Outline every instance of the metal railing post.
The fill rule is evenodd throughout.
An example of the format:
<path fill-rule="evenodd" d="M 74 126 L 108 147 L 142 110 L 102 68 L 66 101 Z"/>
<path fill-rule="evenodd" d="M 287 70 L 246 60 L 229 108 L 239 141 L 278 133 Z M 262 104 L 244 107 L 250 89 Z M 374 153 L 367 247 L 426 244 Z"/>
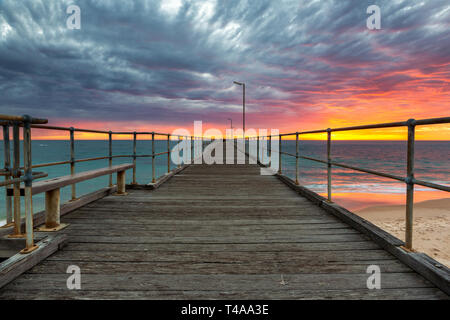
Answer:
<path fill-rule="evenodd" d="M 268 154 L 271 160 L 271 142 L 272 138 L 270 134 L 269 136 L 268 148 L 268 152 L 269 150 Z"/>
<path fill-rule="evenodd" d="M 156 133 L 152 132 L 152 183 L 154 183 L 156 182 L 155 171 L 155 144 L 154 140 L 155 134 Z"/>
<path fill-rule="evenodd" d="M 75 173 L 75 148 L 74 133 L 74 129 L 72 126 L 70 129 L 70 169 L 71 175 L 74 175 Z M 76 184 L 72 184 L 71 187 L 71 199 L 72 201 L 76 200 Z"/>
<path fill-rule="evenodd" d="M 191 136 L 191 164 L 195 163 L 194 162 L 195 155 L 194 152 L 194 138 L 195 137 Z"/>
<path fill-rule="evenodd" d="M 411 250 L 413 247 L 413 217 L 414 195 L 414 167 L 415 127 L 415 120 L 410 118 L 407 122 L 408 128 L 407 156 L 407 177 L 404 181 L 407 183 L 406 206 L 406 215 L 405 238 L 405 244 L 407 249 Z"/>
<path fill-rule="evenodd" d="M 299 170 L 298 165 L 299 167 L 299 149 L 298 151 L 299 143 L 299 135 L 297 131 L 296 133 L 296 172 L 296 177 L 295 182 L 298 186 L 299 184 Z"/>
<path fill-rule="evenodd" d="M 184 144 L 184 137 L 179 136 L 181 137 L 179 137 L 180 142 L 179 145 L 181 145 L 182 141 Z M 181 166 L 182 161 L 183 161 L 182 159 L 184 158 L 184 154 L 183 153 L 183 158 L 179 159 L 181 160 L 178 165 L 178 168 L 182 167 Z"/>
<path fill-rule="evenodd" d="M 191 152 L 193 156 L 192 157 L 192 163 L 194 163 L 194 160 L 196 156 L 196 151 L 195 144 L 197 139 L 194 135 L 191 139 L 192 139 L 192 144 L 191 146 L 192 150 Z"/>
<path fill-rule="evenodd" d="M 111 168 L 112 164 L 112 133 L 110 130 L 108 134 L 109 136 L 109 165 Z M 113 178 L 111 173 L 109 176 L 109 187 L 112 187 L 113 185 L 113 181 L 112 183 Z"/>
<path fill-rule="evenodd" d="M 257 164 L 261 162 L 259 160 L 260 158 L 260 137 L 258 133 L 256 138 L 257 140 Z"/>
<path fill-rule="evenodd" d="M 170 136 L 168 133 L 167 140 L 167 153 L 168 151 L 167 158 L 167 173 L 170 173 Z"/>
<path fill-rule="evenodd" d="M 331 178 L 331 130 L 329 127 L 327 130 L 327 181 L 328 181 L 327 185 L 327 189 L 328 201 L 332 201 L 332 193 L 331 195 L 332 190 L 331 183 L 332 183 Z"/>
<path fill-rule="evenodd" d="M 137 168 L 136 170 L 137 159 L 136 154 L 137 156 L 137 134 L 135 130 L 133 133 L 133 163 L 134 165 L 132 173 L 132 184 L 137 184 L 136 176 Z"/>
<path fill-rule="evenodd" d="M 282 174 L 282 137 L 283 136 L 279 135 L 279 167 L 278 174 Z"/>
<path fill-rule="evenodd" d="M 24 199 L 25 207 L 26 229 L 26 248 L 21 251 L 21 253 L 28 253 L 38 248 L 34 243 L 33 226 L 33 219 L 32 196 L 32 171 L 31 148 L 31 117 L 27 116 L 24 116 L 23 131 L 23 141 L 24 163 L 24 176 L 25 194 Z"/>
<path fill-rule="evenodd" d="M 13 186 L 14 220 L 14 234 L 8 236 L 14 238 L 19 238 L 23 237 L 21 229 L 21 205 L 20 192 L 21 194 L 20 186 L 20 182 L 16 182 Z M 13 128 L 13 178 L 20 178 L 21 173 L 20 170 L 20 138 L 19 123 L 14 121 Z"/>
<path fill-rule="evenodd" d="M 4 168 L 6 172 L 5 177 L 5 181 L 10 180 L 11 174 L 11 165 L 10 144 L 9 129 L 9 125 L 4 125 L 3 128 L 4 153 Z M 8 227 L 13 225 L 12 210 L 12 198 L 8 194 L 8 186 L 5 187 L 6 193 L 5 197 L 6 205 L 6 224 L 2 227 Z"/>
<path fill-rule="evenodd" d="M 261 161 L 263 165 L 264 163 L 264 159 L 265 147 L 264 149 L 265 144 L 264 141 L 266 141 L 266 137 L 264 135 L 262 138 L 263 143 L 262 141 L 261 146 L 262 144 L 261 151 Z"/>
<path fill-rule="evenodd" d="M 249 137 L 244 137 L 244 154 L 245 154 L 247 153 L 247 147 L 248 149 L 249 150 L 249 147 L 246 146 L 249 145 Z M 249 152 L 248 150 L 248 154 Z"/>

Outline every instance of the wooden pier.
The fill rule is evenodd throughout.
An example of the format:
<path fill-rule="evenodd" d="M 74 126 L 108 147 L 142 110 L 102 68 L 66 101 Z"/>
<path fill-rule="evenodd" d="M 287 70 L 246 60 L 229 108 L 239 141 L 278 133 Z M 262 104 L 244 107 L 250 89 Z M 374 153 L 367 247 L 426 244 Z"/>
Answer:
<path fill-rule="evenodd" d="M 224 152 L 224 156 L 235 160 L 239 151 L 246 164 L 220 165 L 192 164 L 188 156 L 185 164 L 173 169 L 171 139 L 183 141 L 195 156 L 202 154 L 202 145 L 211 141 L 203 136 L 185 136 L 153 132 L 118 132 L 46 125 L 48 120 L 27 116 L 0 115 L 0 124 L 3 128 L 4 168 L 0 170 L 0 187 L 5 187 L 6 224 L 0 228 L 0 299 L 448 299 L 450 294 L 450 269 L 425 254 L 413 251 L 413 209 L 415 185 L 450 192 L 449 186 L 416 179 L 414 175 L 414 146 L 416 126 L 450 123 L 450 117 L 417 120 L 261 136 L 249 136 L 226 141 L 236 146 L 233 155 Z M 334 166 L 406 183 L 405 242 L 333 202 L 332 195 L 332 170 Z M 342 163 L 332 158 L 332 132 L 407 127 L 407 176 L 400 176 Z M 31 155 L 31 129 L 67 132 L 71 158 L 62 161 L 34 164 Z M 299 159 L 320 163 L 327 168 L 327 198 L 299 185 Z M 108 155 L 84 158 L 78 157 L 75 151 L 75 132 L 102 134 L 108 141 Z M 320 159 L 299 153 L 299 138 L 302 134 L 327 134 L 327 159 Z M 109 184 L 81 197 L 77 196 L 77 183 L 108 175 Z M 143 185 L 138 184 L 137 158 L 148 158 L 151 162 L 152 178 Z M 112 137 L 125 136 L 132 138 L 132 154 L 114 154 Z M 48 167 L 70 165 L 70 175 L 42 180 L 49 174 L 37 170 Z M 295 180 L 282 174 L 282 156 L 295 160 Z M 107 160 L 107 167 L 79 172 L 77 163 Z M 269 155 L 277 173 L 273 175 L 260 175 L 264 154 Z M 67 283 L 74 268 L 81 271 L 81 289 L 69 289 Z M 33 212 L 33 195 L 45 193 L 45 211 Z M 167 172 L 158 179 L 156 172 L 156 157 L 167 157 Z M 137 138 L 151 141 L 151 154 L 137 152 Z M 380 289 L 368 288 L 375 269 L 380 271 Z M 60 190 L 63 186 L 71 188 L 71 201 L 61 204 Z M 285 151 L 282 141 L 295 137 L 295 153 Z M 155 139 L 167 141 L 162 151 L 155 148 Z M 130 158 L 128 163 L 113 166 L 113 159 Z M 131 184 L 125 186 L 127 170 L 132 171 Z M 271 142 L 265 150 L 261 139 Z M 21 164 L 21 146 L 23 150 L 23 168 Z M 112 180 L 117 173 L 116 184 Z"/>
<path fill-rule="evenodd" d="M 346 223 L 309 199 L 302 196 L 275 176 L 262 176 L 258 165 L 189 165 L 154 190 L 128 190 L 128 196 L 110 195 L 80 208 L 62 217 L 60 221 L 70 226 L 57 232 L 68 235 L 67 245 L 22 275 L 0 290 L 0 299 L 256 299 L 449 299 L 445 293 L 386 250 L 371 237 Z M 65 284 L 69 275 L 65 272 L 71 264 L 81 268 L 81 290 L 69 290 Z M 370 275 L 366 272 L 369 265 L 378 265 L 381 270 L 381 289 L 367 289 L 367 280 Z"/>

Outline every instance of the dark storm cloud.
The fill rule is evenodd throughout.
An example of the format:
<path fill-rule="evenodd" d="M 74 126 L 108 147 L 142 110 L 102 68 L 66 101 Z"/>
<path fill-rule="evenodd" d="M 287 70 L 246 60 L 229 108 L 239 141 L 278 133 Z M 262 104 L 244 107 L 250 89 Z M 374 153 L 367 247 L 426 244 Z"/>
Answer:
<path fill-rule="evenodd" d="M 150 119 L 154 122 L 190 121 L 200 118 L 222 121 L 225 114 L 232 114 L 240 102 L 240 88 L 231 86 L 233 79 L 248 82 L 250 112 L 303 113 L 307 107 L 319 108 L 321 93 L 340 92 L 344 94 L 384 92 L 417 85 L 415 75 L 418 71 L 431 75 L 423 84 L 448 89 L 450 46 L 449 32 L 450 8 L 447 0 L 413 1 L 376 1 L 344 0 L 306 1 L 233 0 L 209 1 L 115 1 L 5 0 L 0 3 L 0 106 L 3 113 L 21 114 L 28 113 L 42 117 L 57 118 L 98 119 L 113 121 Z M 382 31 L 366 30 L 366 8 L 373 3 L 379 5 L 382 12 Z M 66 9 L 71 3 L 80 6 L 82 21 L 81 30 L 67 30 L 66 25 Z"/>

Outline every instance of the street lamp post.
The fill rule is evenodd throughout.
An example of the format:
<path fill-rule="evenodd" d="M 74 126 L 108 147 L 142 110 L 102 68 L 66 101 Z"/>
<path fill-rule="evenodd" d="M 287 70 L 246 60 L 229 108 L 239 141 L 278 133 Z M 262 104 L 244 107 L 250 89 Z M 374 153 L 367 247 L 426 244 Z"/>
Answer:
<path fill-rule="evenodd" d="M 229 118 L 228 119 L 230 122 L 230 128 L 233 129 L 232 120 L 233 119 Z"/>
<path fill-rule="evenodd" d="M 243 136 L 245 139 L 245 83 L 237 82 L 238 81 L 233 81 L 233 83 L 239 85 L 243 87 Z"/>

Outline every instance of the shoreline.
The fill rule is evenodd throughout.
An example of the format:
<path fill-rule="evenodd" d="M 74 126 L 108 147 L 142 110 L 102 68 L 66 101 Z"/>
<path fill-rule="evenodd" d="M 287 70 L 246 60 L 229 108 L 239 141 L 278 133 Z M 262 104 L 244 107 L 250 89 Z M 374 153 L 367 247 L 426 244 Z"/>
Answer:
<path fill-rule="evenodd" d="M 450 198 L 437 199 L 422 201 L 414 204 L 413 244 L 413 249 L 427 254 L 431 257 L 447 266 L 450 266 Z M 392 234 L 402 240 L 404 240 L 405 224 L 405 205 L 376 205 L 353 211 L 358 215 Z"/>

